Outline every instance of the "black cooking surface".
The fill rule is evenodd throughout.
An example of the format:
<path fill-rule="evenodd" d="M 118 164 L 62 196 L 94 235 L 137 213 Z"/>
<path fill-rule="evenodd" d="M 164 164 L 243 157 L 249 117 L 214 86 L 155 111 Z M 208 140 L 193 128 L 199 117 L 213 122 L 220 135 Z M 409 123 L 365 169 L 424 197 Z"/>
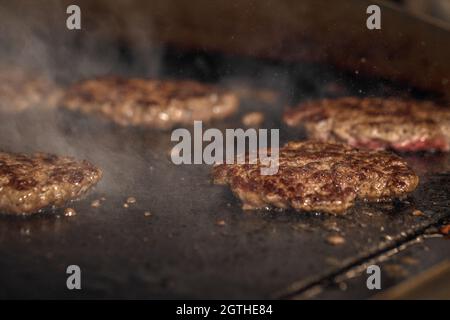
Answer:
<path fill-rule="evenodd" d="M 62 209 L 50 210 L 32 217 L 0 216 L 0 298 L 268 298 L 285 297 L 345 268 L 419 234 L 428 226 L 449 215 L 450 190 L 449 155 L 437 154 L 404 155 L 421 176 L 420 186 L 410 198 L 393 203 L 372 205 L 360 203 L 346 215 L 337 217 L 323 214 L 300 214 L 293 211 L 268 211 L 242 212 L 239 203 L 226 187 L 212 185 L 209 174 L 211 168 L 206 165 L 173 165 L 170 160 L 170 132 L 120 127 L 99 119 L 59 110 L 49 113 L 31 111 L 18 116 L 1 116 L 0 121 L 0 150 L 22 152 L 45 151 L 88 159 L 103 169 L 104 177 L 96 189 L 84 199 L 68 204 L 79 213 L 73 217 L 65 217 Z M 302 132 L 286 128 L 279 119 L 287 103 L 313 98 L 352 94 L 368 96 L 397 94 L 424 97 L 424 93 L 419 93 L 375 79 L 365 79 L 356 74 L 344 74 L 325 66 L 282 63 L 201 53 L 181 53 L 171 49 L 163 54 L 156 76 L 192 78 L 238 89 L 244 97 L 240 114 L 231 119 L 209 125 L 220 128 L 241 128 L 240 117 L 248 110 L 262 110 L 266 115 L 265 128 L 279 128 L 282 142 L 303 137 Z M 82 273 L 82 291 L 69 291 L 66 287 L 66 267 L 73 264 L 80 266 Z M 339 247 L 328 244 L 325 239 L 331 234 L 341 234 L 347 241 Z M 106 198 L 101 208 L 92 208 L 89 203 L 102 197 Z M 130 195 L 138 201 L 125 209 L 123 205 Z M 415 216 L 411 213 L 418 208 L 424 216 Z M 123 66 L 117 72 L 131 75 Z"/>

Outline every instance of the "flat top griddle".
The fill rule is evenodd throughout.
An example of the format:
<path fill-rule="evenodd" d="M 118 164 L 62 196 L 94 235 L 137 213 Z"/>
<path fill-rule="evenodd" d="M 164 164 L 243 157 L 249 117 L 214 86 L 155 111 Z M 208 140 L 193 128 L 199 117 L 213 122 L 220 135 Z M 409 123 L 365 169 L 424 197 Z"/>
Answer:
<path fill-rule="evenodd" d="M 96 117 L 91 118 L 63 110 L 47 113 L 31 111 L 16 116 L 2 115 L 0 119 L 0 150 L 20 152 L 44 151 L 86 158 L 104 169 L 104 178 L 94 191 L 85 198 L 67 205 L 76 209 L 78 215 L 65 218 L 63 209 L 49 210 L 32 217 L 0 216 L 0 298 L 288 298 L 332 275 L 420 235 L 427 228 L 450 216 L 450 162 L 447 154 L 404 155 L 421 177 L 420 186 L 408 200 L 389 203 L 372 204 L 359 203 L 344 216 L 334 216 L 323 214 L 298 213 L 291 210 L 243 212 L 238 201 L 226 187 L 212 185 L 209 165 L 173 165 L 169 159 L 170 133 L 138 128 L 123 128 Z M 181 52 L 172 48 L 165 48 L 159 73 L 169 78 L 190 78 L 236 88 L 262 88 L 279 93 L 275 102 L 264 101 L 253 94 L 243 95 L 240 114 L 226 121 L 209 124 L 222 129 L 243 127 L 239 119 L 246 111 L 261 110 L 267 115 L 263 128 L 280 128 L 281 143 L 305 137 L 301 130 L 288 129 L 280 121 L 285 104 L 307 99 L 344 95 L 376 96 L 403 95 L 426 99 L 427 94 L 375 79 L 340 72 L 330 67 L 310 64 L 286 63 L 195 52 Z M 69 291 L 66 287 L 66 267 L 73 264 L 80 266 L 82 273 L 82 291 Z M 332 246 L 325 241 L 328 235 L 339 233 L 347 240 L 343 246 Z M 100 208 L 91 208 L 90 202 L 101 197 L 107 198 Z M 136 197 L 137 203 L 124 209 L 123 205 L 129 196 Z M 326 89 L 331 84 L 342 88 L 336 91 Z M 415 216 L 411 213 L 418 208 L 424 216 Z M 218 225 L 218 220 L 225 220 L 225 225 Z M 116 72 L 127 75 L 122 69 Z M 143 215 L 148 210 L 152 216 Z"/>

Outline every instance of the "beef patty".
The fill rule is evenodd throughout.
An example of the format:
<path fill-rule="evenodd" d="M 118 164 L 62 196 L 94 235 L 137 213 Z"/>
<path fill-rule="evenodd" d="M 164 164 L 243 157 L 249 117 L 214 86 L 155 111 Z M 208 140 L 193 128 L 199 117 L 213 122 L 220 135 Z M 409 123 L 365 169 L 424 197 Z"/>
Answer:
<path fill-rule="evenodd" d="M 304 125 L 310 138 L 326 141 L 339 141 L 348 143 L 353 146 L 375 149 L 392 149 L 400 151 L 450 151 L 450 110 L 437 105 L 431 102 L 390 98 L 366 98 L 346 97 L 348 98 L 329 99 L 307 102 L 287 111 L 284 116 L 284 121 L 290 126 Z"/>
<path fill-rule="evenodd" d="M 419 179 L 416 175 L 401 158 L 385 151 L 359 150 L 343 144 L 309 141 L 305 142 L 290 142 L 279 150 L 279 169 L 276 175 L 260 175 L 261 164 L 224 164 L 216 165 L 213 170 L 214 183 L 229 185 L 234 194 L 241 199 L 244 209 L 255 209 L 267 207 L 292 208 L 298 211 L 326 212 L 336 214 L 342 213 L 354 204 L 356 199 L 371 201 L 383 201 L 403 197 L 414 190 L 418 186 Z"/>
<path fill-rule="evenodd" d="M 192 81 L 143 79 L 135 78 L 105 77 L 81 82 L 72 86 L 69 90 L 62 105 L 72 110 L 77 110 L 88 114 L 92 113 L 101 115 L 108 118 L 121 125 L 145 126 L 160 129 L 168 129 L 178 125 L 192 125 L 194 120 L 210 121 L 209 120 L 224 118 L 234 113 L 238 107 L 238 99 L 234 94 L 220 89 L 214 86 L 202 84 Z"/>
<path fill-rule="evenodd" d="M 19 214 L 30 214 L 38 212 L 39 210 L 52 205 L 59 206 L 68 200 L 76 198 L 84 193 L 101 179 L 102 174 L 101 170 L 95 167 L 86 161 L 78 162 L 71 158 L 39 153 L 32 156 L 28 156 L 21 154 L 13 154 L 0 152 L 0 213 Z"/>
<path fill-rule="evenodd" d="M 62 95 L 62 90 L 49 78 L 40 74 L 14 67 L 0 67 L 0 112 L 17 113 L 33 107 L 38 107 L 47 109 L 56 107 Z"/>

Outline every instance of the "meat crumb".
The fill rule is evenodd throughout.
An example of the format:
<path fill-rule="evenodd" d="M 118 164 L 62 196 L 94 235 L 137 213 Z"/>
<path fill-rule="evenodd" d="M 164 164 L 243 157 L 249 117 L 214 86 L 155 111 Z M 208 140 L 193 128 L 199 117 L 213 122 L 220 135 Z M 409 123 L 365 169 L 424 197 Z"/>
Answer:
<path fill-rule="evenodd" d="M 340 230 L 337 224 L 337 222 L 333 221 L 326 221 L 324 224 L 324 226 L 327 230 L 337 232 L 341 231 Z"/>
<path fill-rule="evenodd" d="M 402 266 L 398 264 L 390 264 L 384 266 L 384 270 L 387 272 L 390 277 L 398 278 L 402 278 L 407 277 L 409 273 L 407 269 L 406 269 Z"/>
<path fill-rule="evenodd" d="M 414 210 L 412 213 L 413 216 L 424 216 L 424 213 L 422 211 L 418 210 Z"/>
<path fill-rule="evenodd" d="M 450 224 L 448 224 L 443 226 L 439 229 L 439 230 L 441 234 L 446 235 L 450 235 Z"/>
<path fill-rule="evenodd" d="M 137 201 L 135 197 L 128 197 L 126 201 L 126 203 L 131 204 L 137 203 L 135 202 Z"/>
<path fill-rule="evenodd" d="M 145 211 L 144 214 L 145 217 L 149 217 L 153 214 L 151 212 L 147 211 Z"/>
<path fill-rule="evenodd" d="M 261 112 L 249 112 L 242 117 L 242 122 L 245 126 L 250 127 L 257 127 L 261 125 L 264 121 L 264 114 Z"/>
<path fill-rule="evenodd" d="M 215 223 L 219 226 L 225 226 L 226 224 L 225 220 L 219 220 Z"/>
<path fill-rule="evenodd" d="M 92 200 L 91 207 L 96 208 L 100 207 L 101 205 L 100 199 L 99 201 L 98 199 L 93 201 Z"/>
<path fill-rule="evenodd" d="M 76 213 L 75 209 L 71 208 L 67 208 L 64 210 L 64 214 L 67 218 L 68 217 L 76 216 L 77 215 L 77 211 Z"/>
<path fill-rule="evenodd" d="M 345 238 L 341 237 L 343 236 L 335 235 L 331 235 L 333 236 L 330 236 L 326 239 L 329 244 L 334 245 L 341 245 L 345 243 Z"/>

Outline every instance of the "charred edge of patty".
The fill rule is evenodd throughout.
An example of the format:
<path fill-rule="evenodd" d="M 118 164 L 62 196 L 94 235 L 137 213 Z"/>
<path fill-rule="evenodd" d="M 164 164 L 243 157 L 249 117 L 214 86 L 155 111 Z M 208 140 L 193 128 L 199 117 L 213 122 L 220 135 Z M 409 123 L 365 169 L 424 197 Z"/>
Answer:
<path fill-rule="evenodd" d="M 7 113 L 19 113 L 33 107 L 38 107 L 43 110 L 56 108 L 60 102 L 63 95 L 63 89 L 59 86 L 51 79 L 43 75 L 21 69 L 0 67 L 0 78 L 3 82 L 0 85 L 0 112 Z"/>
<path fill-rule="evenodd" d="M 39 212 L 43 209 L 53 206 L 57 207 L 61 206 L 68 201 L 76 199 L 80 197 L 96 184 L 102 177 L 102 170 L 94 166 L 87 161 L 76 161 L 71 158 L 40 153 L 36 154 L 31 157 L 20 154 L 11 154 L 5 155 L 0 153 L 0 213 L 7 214 L 24 215 L 28 215 Z"/>
<path fill-rule="evenodd" d="M 370 202 L 386 201 L 403 197 L 415 190 L 419 182 L 419 178 L 402 159 L 397 156 L 384 151 L 361 151 L 339 143 L 291 142 L 281 149 L 280 156 L 280 166 L 283 166 L 283 157 L 289 152 L 303 148 L 304 155 L 300 155 L 299 159 L 306 162 L 295 167 L 286 166 L 280 168 L 277 175 L 262 177 L 259 173 L 259 165 L 220 164 L 213 167 L 212 174 L 214 184 L 228 185 L 234 194 L 242 201 L 243 209 L 248 210 L 275 207 L 284 209 L 292 208 L 298 211 L 313 211 L 337 214 L 345 213 L 347 209 L 353 206 L 356 200 L 364 200 Z M 320 168 L 323 161 L 329 168 Z M 321 185 L 321 178 L 330 183 Z M 307 157 L 313 157 L 311 162 L 306 161 Z M 301 183 L 304 178 L 306 184 Z M 333 157 L 339 160 L 334 161 Z"/>
<path fill-rule="evenodd" d="M 431 151 L 446 152 L 450 151 L 450 111 L 429 101 L 417 101 L 404 99 L 386 98 L 350 98 L 328 99 L 305 102 L 295 108 L 291 108 L 286 111 L 283 118 L 286 125 L 294 127 L 303 124 L 309 138 L 325 141 L 345 142 L 355 147 L 366 148 L 378 150 L 389 149 L 404 152 Z M 347 111 L 360 115 L 356 118 L 350 117 L 343 122 L 336 119 Z M 377 116 L 384 117 L 377 120 Z M 441 115 L 446 115 L 442 120 Z"/>
<path fill-rule="evenodd" d="M 75 111 L 79 111 L 85 114 L 96 114 L 105 117 L 122 126 L 140 126 L 164 130 L 170 129 L 178 125 L 192 125 L 195 120 L 209 121 L 229 117 L 237 111 L 239 105 L 239 101 L 236 95 L 229 91 L 210 85 L 203 84 L 188 80 L 157 80 L 149 79 L 108 77 L 80 82 L 69 89 L 62 103 L 63 107 Z"/>

